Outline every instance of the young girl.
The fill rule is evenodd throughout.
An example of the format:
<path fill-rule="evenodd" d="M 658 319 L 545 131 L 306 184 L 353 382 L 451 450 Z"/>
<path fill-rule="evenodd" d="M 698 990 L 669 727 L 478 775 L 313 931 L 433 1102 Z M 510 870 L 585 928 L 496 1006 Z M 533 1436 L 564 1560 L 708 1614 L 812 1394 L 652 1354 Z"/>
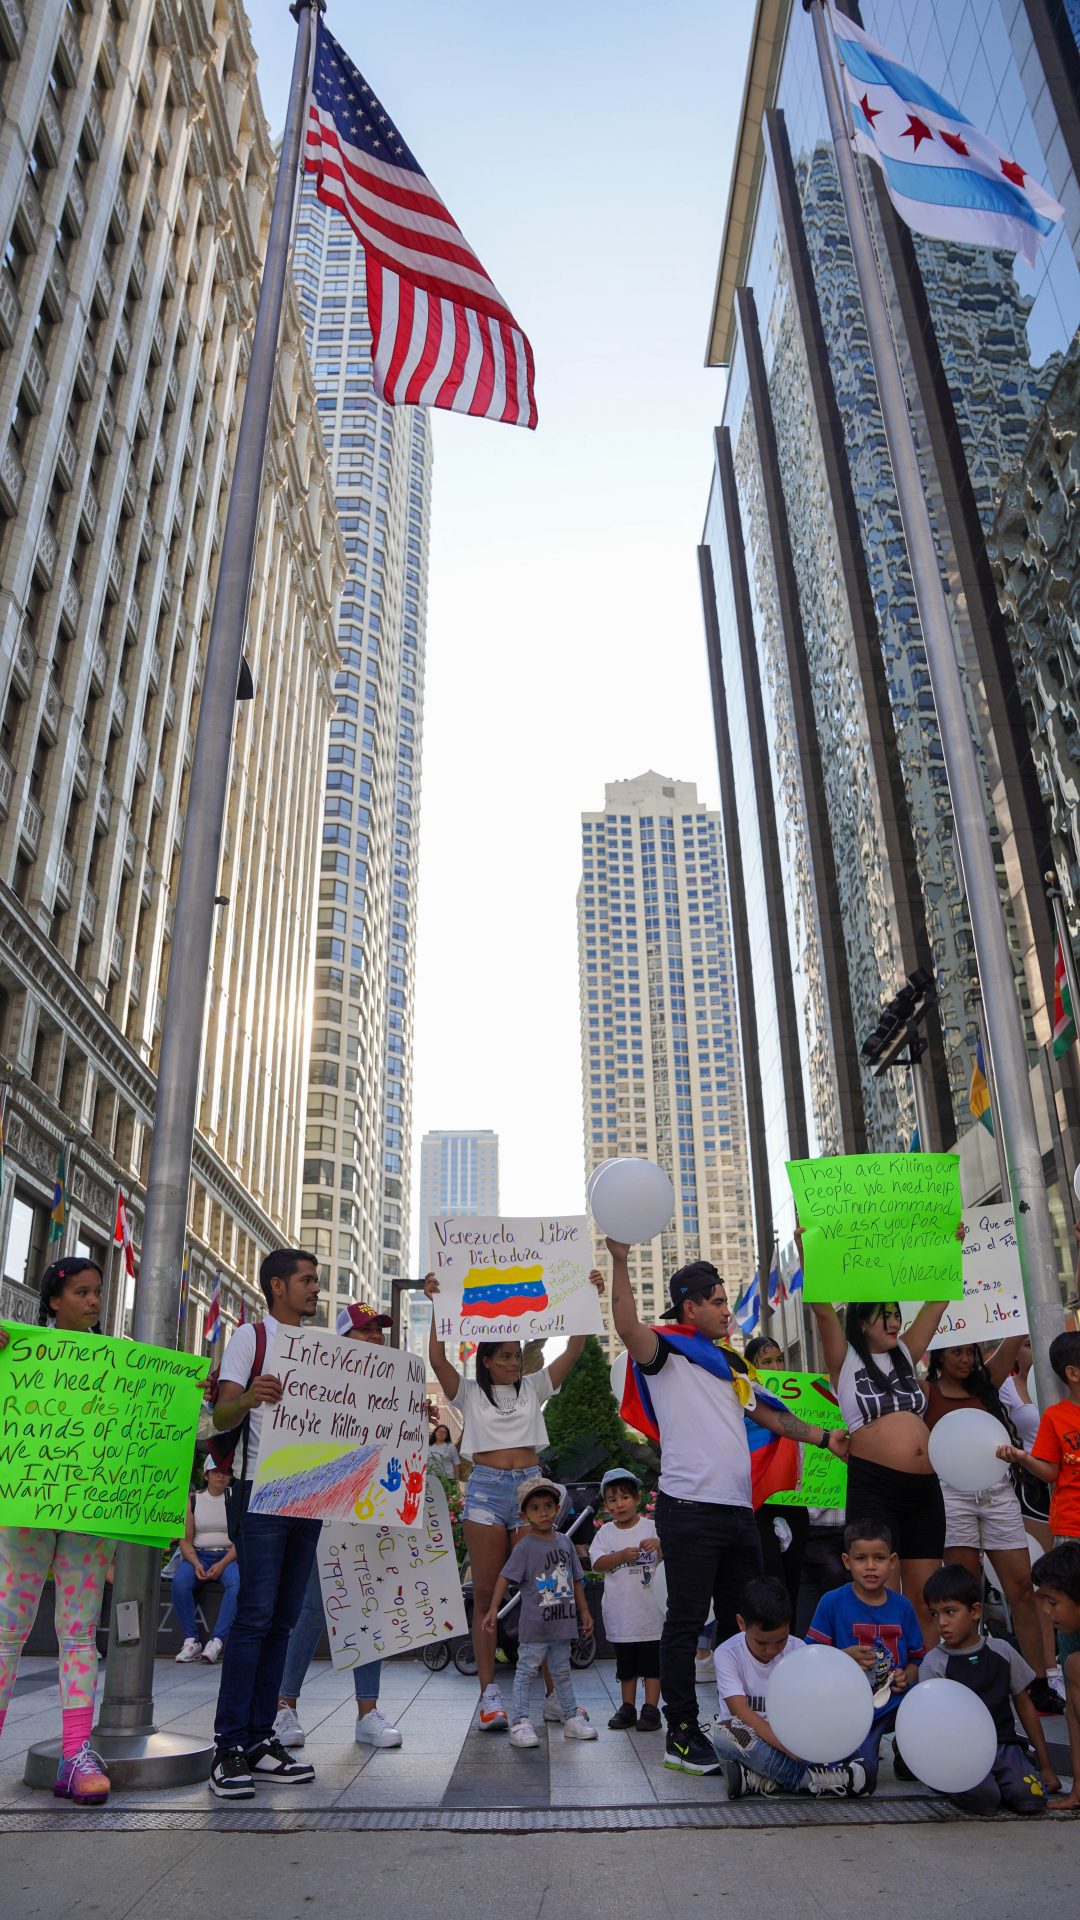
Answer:
<path fill-rule="evenodd" d="M 938 1327 L 946 1302 L 933 1302 L 923 1306 L 902 1340 L 902 1311 L 896 1303 L 851 1303 L 842 1324 L 833 1306 L 811 1303 L 826 1363 L 851 1439 L 848 1467 L 847 1522 L 884 1518 L 896 1548 L 903 1591 L 915 1607 L 927 1644 L 936 1644 L 937 1630 L 922 1597 L 925 1580 L 942 1563 L 946 1521 L 941 1489 L 929 1459 L 927 1430 L 923 1418 L 927 1402 L 915 1369 Z"/>
<path fill-rule="evenodd" d="M 479 1726 L 484 1731 L 506 1730 L 508 1721 L 499 1687 L 494 1684 L 496 1635 L 482 1630 L 496 1584 L 514 1542 L 524 1530 L 517 1501 L 522 1484 L 537 1477 L 540 1451 L 548 1442 L 542 1404 L 559 1388 L 584 1349 L 585 1336 L 574 1336 L 550 1366 L 523 1378 L 521 1346 L 515 1341 L 482 1342 L 476 1349 L 476 1380 L 462 1378 L 448 1360 L 444 1344 L 436 1335 L 436 1314 L 432 1314 L 428 1356 L 441 1388 L 464 1421 L 459 1451 L 474 1462 L 463 1506 L 463 1529 L 473 1583 L 472 1635 L 480 1689 Z M 425 1297 L 434 1300 L 440 1289 L 434 1273 L 425 1278 Z M 604 1286 L 602 1274 L 593 1269 L 589 1280 L 602 1293 Z M 562 1718 L 561 1710 L 545 1707 L 545 1717 Z"/>
<path fill-rule="evenodd" d="M 976 1494 L 941 1485 L 946 1514 L 945 1563 L 964 1566 L 974 1576 L 981 1577 L 981 1554 L 990 1559 L 1010 1609 L 1021 1652 L 1036 1676 L 1030 1686 L 1031 1699 L 1039 1714 L 1056 1714 L 1061 1706 L 1049 1686 L 1022 1512 L 1011 1479 L 1007 1478 Z M 1015 1437 L 998 1392 L 1011 1368 L 1021 1341 L 1017 1338 L 1002 1342 L 987 1362 L 978 1345 L 953 1346 L 931 1352 L 927 1364 L 927 1427 L 930 1431 L 947 1415 L 965 1407 L 986 1410 L 1004 1426 L 1011 1439 Z"/>
<path fill-rule="evenodd" d="M 434 1427 L 429 1438 L 429 1462 L 442 1477 L 451 1482 L 455 1480 L 460 1458 L 458 1450 L 453 1442 L 450 1427 L 443 1422 Z"/>
<path fill-rule="evenodd" d="M 82 1534 L 22 1528 L 0 1528 L 0 1730 L 14 1686 L 21 1652 L 33 1624 L 46 1579 L 53 1573 L 62 1717 L 62 1757 L 53 1791 L 83 1806 L 103 1804 L 109 1796 L 109 1780 L 103 1763 L 90 1746 L 98 1661 L 96 1637 L 106 1577 L 116 1543 Z M 79 1255 L 51 1264 L 41 1281 L 39 1325 L 55 1325 L 57 1331 L 84 1334 L 97 1331 L 102 1302 L 102 1274 L 99 1266 Z M 0 1348 L 9 1344 L 9 1334 L 0 1326 Z"/>

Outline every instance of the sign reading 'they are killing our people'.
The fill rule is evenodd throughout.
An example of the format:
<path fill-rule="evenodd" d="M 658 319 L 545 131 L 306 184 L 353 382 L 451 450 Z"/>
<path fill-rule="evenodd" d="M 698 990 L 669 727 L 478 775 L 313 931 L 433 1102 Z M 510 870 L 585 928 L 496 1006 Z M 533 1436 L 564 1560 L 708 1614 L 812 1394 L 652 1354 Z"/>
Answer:
<path fill-rule="evenodd" d="M 252 1512 L 421 1528 L 427 1457 L 428 1428 L 424 1410 L 425 1366 L 418 1356 L 311 1328 L 280 1326 L 267 1354 L 265 1373 L 278 1376 L 284 1389 L 280 1401 L 263 1409 L 258 1460 L 249 1504 Z"/>
<path fill-rule="evenodd" d="M 589 1281 L 591 1246 L 586 1216 L 554 1214 L 536 1217 L 432 1216 L 428 1224 L 429 1267 L 438 1280 L 439 1292 L 434 1304 L 436 1334 L 443 1340 L 531 1339 L 603 1331 L 599 1294 Z"/>
<path fill-rule="evenodd" d="M 841 1155 L 786 1163 L 802 1231 L 805 1299 L 830 1302 L 939 1299 L 958 1300 L 962 1297 L 959 1160 L 953 1153 Z"/>

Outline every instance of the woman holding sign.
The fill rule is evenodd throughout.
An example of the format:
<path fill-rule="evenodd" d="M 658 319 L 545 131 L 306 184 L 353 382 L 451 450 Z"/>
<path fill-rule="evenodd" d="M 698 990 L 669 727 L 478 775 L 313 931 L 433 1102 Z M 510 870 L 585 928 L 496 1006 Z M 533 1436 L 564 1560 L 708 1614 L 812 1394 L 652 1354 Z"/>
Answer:
<path fill-rule="evenodd" d="M 0 1731 L 13 1690 L 22 1649 L 31 1630 L 48 1575 L 54 1578 L 62 1727 L 62 1756 L 53 1792 L 81 1806 L 100 1805 L 108 1799 L 110 1782 L 103 1762 L 89 1747 L 98 1664 L 96 1637 L 106 1579 L 116 1542 L 79 1533 L 33 1528 L 0 1528 Z M 78 1335 L 100 1332 L 102 1273 L 97 1264 L 79 1256 L 53 1263 L 42 1276 L 38 1323 Z M 0 1326 L 0 1349 L 9 1345 L 10 1334 Z"/>
<path fill-rule="evenodd" d="M 820 1302 L 808 1302 L 815 1317 L 827 1369 L 851 1438 L 846 1520 L 880 1519 L 886 1522 L 897 1554 L 903 1592 L 914 1605 L 928 1646 L 937 1644 L 938 1632 L 922 1598 L 925 1581 L 943 1562 L 946 1520 L 940 1483 L 930 1463 L 925 1415 L 928 1400 L 915 1370 L 937 1330 L 946 1302 L 931 1302 L 922 1307 L 902 1339 L 902 1311 L 897 1303 L 849 1303 L 842 1323 L 834 1307 Z"/>
<path fill-rule="evenodd" d="M 472 1635 L 481 1694 L 478 1725 L 485 1731 L 506 1730 L 508 1719 L 498 1686 L 494 1683 L 496 1636 L 481 1630 L 495 1587 L 514 1542 L 524 1532 L 517 1500 L 522 1483 L 537 1476 L 540 1450 L 549 1443 L 542 1405 L 561 1385 L 583 1351 L 586 1335 L 569 1337 L 565 1350 L 547 1368 L 523 1377 L 521 1345 L 515 1341 L 481 1342 L 476 1349 L 476 1380 L 464 1379 L 449 1361 L 433 1315 L 429 1337 L 429 1361 L 447 1399 L 464 1420 L 459 1452 L 473 1461 L 463 1509 L 463 1529 L 473 1580 Z M 433 1301 L 440 1288 L 434 1273 L 425 1276 L 424 1295 Z M 603 1276 L 594 1269 L 588 1279 L 600 1293 L 604 1290 Z"/>

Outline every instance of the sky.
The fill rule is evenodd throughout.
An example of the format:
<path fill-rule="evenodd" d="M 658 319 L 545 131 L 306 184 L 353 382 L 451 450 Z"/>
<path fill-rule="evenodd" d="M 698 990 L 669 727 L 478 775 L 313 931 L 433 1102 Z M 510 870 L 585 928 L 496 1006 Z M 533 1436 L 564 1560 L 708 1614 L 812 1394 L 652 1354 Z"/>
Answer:
<path fill-rule="evenodd" d="M 581 811 L 602 811 L 605 783 L 656 768 L 718 805 L 716 760 L 696 561 L 711 475 L 711 436 L 723 406 L 724 374 L 703 365 L 749 45 L 753 0 L 548 0 L 544 9 L 426 0 L 376 8 L 328 0 L 327 23 L 386 106 L 534 346 L 539 425 L 533 432 L 433 411 L 434 463 L 423 756 L 414 1090 L 413 1206 L 423 1130 L 492 1127 L 500 1134 L 501 1209 L 525 1215 L 585 1205 L 576 915 Z M 265 109 L 275 134 L 282 128 L 295 33 L 285 0 L 247 0 Z"/>

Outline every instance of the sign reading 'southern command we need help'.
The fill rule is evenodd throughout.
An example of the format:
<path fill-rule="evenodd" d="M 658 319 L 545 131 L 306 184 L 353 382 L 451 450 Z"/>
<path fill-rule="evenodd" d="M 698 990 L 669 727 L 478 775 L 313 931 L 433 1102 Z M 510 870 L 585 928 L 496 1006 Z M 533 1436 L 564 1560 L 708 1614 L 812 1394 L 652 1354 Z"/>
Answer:
<path fill-rule="evenodd" d="M 322 1329 L 279 1327 L 266 1358 L 265 1371 L 282 1380 L 282 1399 L 263 1408 L 259 1453 L 250 1502 L 252 1512 L 287 1514 L 296 1517 L 392 1524 L 407 1529 L 422 1528 L 429 1431 L 424 1411 L 425 1366 L 418 1356 L 342 1337 Z"/>
<path fill-rule="evenodd" d="M 434 1303 L 436 1334 L 443 1341 L 521 1339 L 603 1332 L 602 1314 L 596 1289 L 590 1284 L 591 1246 L 586 1216 L 552 1214 L 538 1217 L 432 1216 L 428 1224 L 429 1267 L 438 1280 L 439 1292 Z"/>

